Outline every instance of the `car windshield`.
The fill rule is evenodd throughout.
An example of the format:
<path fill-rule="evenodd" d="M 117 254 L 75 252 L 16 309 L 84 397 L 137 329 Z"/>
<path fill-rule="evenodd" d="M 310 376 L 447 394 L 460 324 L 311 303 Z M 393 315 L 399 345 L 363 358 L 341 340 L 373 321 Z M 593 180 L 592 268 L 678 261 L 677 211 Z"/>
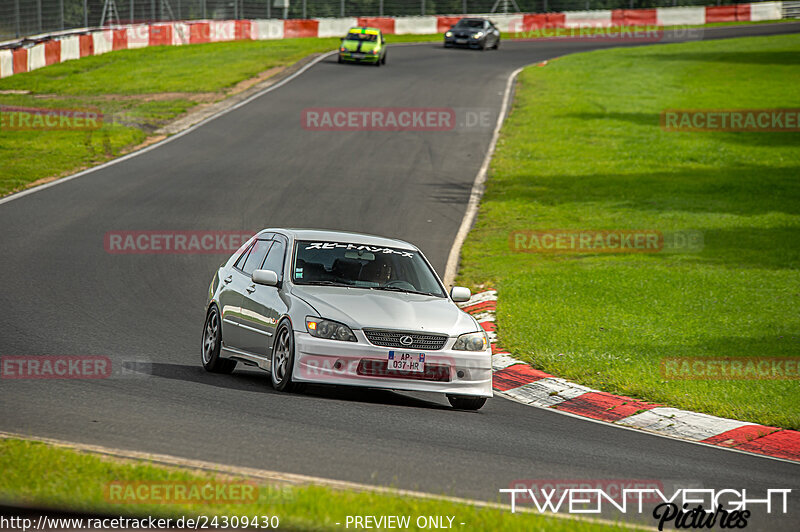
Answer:
<path fill-rule="evenodd" d="M 346 40 L 360 41 L 375 42 L 377 39 L 377 35 L 373 34 L 359 33 L 353 32 L 347 34 Z"/>
<path fill-rule="evenodd" d="M 483 27 L 484 21 L 480 20 L 462 19 L 456 24 L 455 28 L 479 28 Z"/>
<path fill-rule="evenodd" d="M 425 294 L 440 297 L 446 297 L 432 270 L 419 252 L 414 250 L 340 242 L 298 241 L 295 248 L 295 252 L 292 279 L 295 284 L 308 285 L 327 285 Z"/>

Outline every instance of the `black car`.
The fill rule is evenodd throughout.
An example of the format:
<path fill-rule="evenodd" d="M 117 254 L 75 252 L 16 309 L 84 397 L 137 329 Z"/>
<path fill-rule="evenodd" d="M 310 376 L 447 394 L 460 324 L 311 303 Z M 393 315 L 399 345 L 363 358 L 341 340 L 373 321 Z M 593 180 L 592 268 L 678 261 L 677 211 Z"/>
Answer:
<path fill-rule="evenodd" d="M 444 42 L 444 47 L 461 46 L 486 50 L 488 48 L 497 49 L 499 46 L 500 36 L 500 32 L 491 21 L 481 18 L 462 18 L 445 33 Z"/>

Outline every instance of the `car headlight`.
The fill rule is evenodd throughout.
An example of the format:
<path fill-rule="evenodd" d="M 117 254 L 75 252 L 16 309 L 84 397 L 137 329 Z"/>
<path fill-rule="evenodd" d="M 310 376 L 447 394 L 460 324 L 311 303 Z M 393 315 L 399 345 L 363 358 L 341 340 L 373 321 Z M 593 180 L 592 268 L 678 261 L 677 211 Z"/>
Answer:
<path fill-rule="evenodd" d="M 322 338 L 353 342 L 358 341 L 350 328 L 343 324 L 333 321 L 320 318 L 310 317 L 306 317 L 306 323 L 307 329 L 310 334 L 317 337 Z"/>
<path fill-rule="evenodd" d="M 489 344 L 488 337 L 486 333 L 482 331 L 469 333 L 460 335 L 456 340 L 453 347 L 454 350 L 477 351 L 484 351 Z"/>
<path fill-rule="evenodd" d="M 473 33 L 472 38 L 477 39 L 481 38 L 484 34 L 483 32 L 478 32 L 474 34 Z"/>
<path fill-rule="evenodd" d="M 452 31 L 447 31 L 445 34 L 446 37 L 452 37 L 453 34 Z"/>
<path fill-rule="evenodd" d="M 345 52 L 347 50 L 343 47 L 341 47 L 340 50 L 341 52 Z"/>

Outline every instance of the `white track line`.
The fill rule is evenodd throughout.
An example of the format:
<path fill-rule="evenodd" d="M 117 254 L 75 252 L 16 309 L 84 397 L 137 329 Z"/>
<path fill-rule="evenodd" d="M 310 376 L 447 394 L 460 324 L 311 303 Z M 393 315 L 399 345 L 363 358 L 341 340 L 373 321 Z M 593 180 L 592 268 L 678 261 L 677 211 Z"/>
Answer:
<path fill-rule="evenodd" d="M 274 483 L 289 484 L 297 486 L 314 485 L 327 487 L 338 490 L 348 490 L 377 493 L 395 496 L 409 496 L 422 499 L 454 503 L 510 511 L 511 507 L 505 504 L 443 495 L 437 495 L 417 491 L 343 481 L 311 476 L 278 472 L 267 470 L 227 465 L 216 463 L 182 458 L 170 455 L 156 454 L 71 442 L 49 438 L 25 435 L 0 431 L 0 439 L 17 439 L 37 442 L 87 453 L 96 454 L 122 459 L 147 461 L 157 464 L 202 472 L 224 474 L 251 478 Z M 656 528 L 595 518 L 547 512 L 538 512 L 532 508 L 522 507 L 518 504 L 515 511 L 519 513 L 532 513 L 550 517 L 615 526 L 637 530 L 657 530 Z"/>
<path fill-rule="evenodd" d="M 477 174 L 472 187 L 467 208 L 449 254 L 445 268 L 444 281 L 445 286 L 451 286 L 454 282 L 458 267 L 461 248 L 475 220 L 483 193 L 489 167 L 509 105 L 513 84 L 518 74 L 530 64 L 513 71 L 507 80 L 500 111 L 490 144 L 485 155 L 483 162 Z"/>
<path fill-rule="evenodd" d="M 63 178 L 56 179 L 50 182 L 15 193 L 0 199 L 1 205 L 45 189 L 61 184 L 122 162 L 160 147 L 193 131 L 211 121 L 245 105 L 267 93 L 277 89 L 291 81 L 321 61 L 338 52 L 334 50 L 323 54 L 284 79 L 258 92 L 236 104 L 222 110 L 179 132 L 151 145 L 116 159 Z"/>

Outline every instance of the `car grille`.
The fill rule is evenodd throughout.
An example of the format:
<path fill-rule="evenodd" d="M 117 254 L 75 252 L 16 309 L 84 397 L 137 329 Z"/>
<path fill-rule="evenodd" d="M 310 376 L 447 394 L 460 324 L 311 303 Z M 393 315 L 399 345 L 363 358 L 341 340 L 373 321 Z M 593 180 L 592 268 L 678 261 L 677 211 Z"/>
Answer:
<path fill-rule="evenodd" d="M 426 350 L 438 350 L 442 349 L 448 337 L 446 335 L 413 333 L 398 331 L 376 330 L 365 329 L 364 332 L 367 338 L 372 344 L 385 347 Z M 407 336 L 412 339 L 412 343 L 407 345 L 400 342 L 400 338 Z"/>
<path fill-rule="evenodd" d="M 362 359 L 357 368 L 357 374 L 362 376 L 377 377 L 444 382 L 449 382 L 451 378 L 449 366 L 426 364 L 424 372 L 417 373 L 388 370 L 386 360 Z"/>

